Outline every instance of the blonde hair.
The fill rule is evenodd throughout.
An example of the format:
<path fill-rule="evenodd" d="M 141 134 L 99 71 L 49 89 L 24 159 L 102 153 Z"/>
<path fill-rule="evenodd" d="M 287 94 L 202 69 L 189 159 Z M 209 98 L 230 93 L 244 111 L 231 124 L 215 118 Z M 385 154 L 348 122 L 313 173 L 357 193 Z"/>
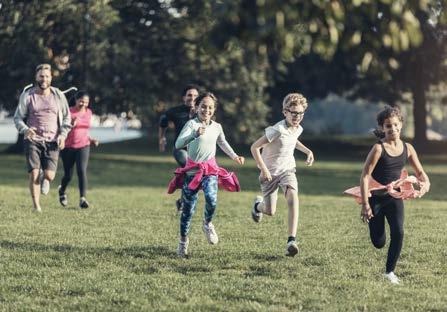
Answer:
<path fill-rule="evenodd" d="M 42 64 L 40 64 L 36 66 L 35 72 L 37 73 L 41 70 L 50 70 L 51 73 L 51 69 L 52 69 L 50 64 L 44 63 Z"/>
<path fill-rule="evenodd" d="M 301 106 L 306 110 L 308 106 L 307 100 L 306 99 L 302 94 L 298 93 L 289 93 L 284 99 L 282 104 L 283 108 L 283 109 L 287 109 L 291 107 L 292 106 Z"/>

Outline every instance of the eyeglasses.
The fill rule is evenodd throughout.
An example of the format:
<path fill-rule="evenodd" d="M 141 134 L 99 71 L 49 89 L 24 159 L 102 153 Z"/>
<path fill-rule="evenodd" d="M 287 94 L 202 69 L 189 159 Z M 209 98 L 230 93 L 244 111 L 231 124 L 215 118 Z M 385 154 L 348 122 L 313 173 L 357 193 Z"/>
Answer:
<path fill-rule="evenodd" d="M 290 113 L 293 117 L 298 117 L 302 118 L 305 113 L 304 111 L 300 112 L 294 111 L 292 111 L 288 109 L 285 110 Z"/>

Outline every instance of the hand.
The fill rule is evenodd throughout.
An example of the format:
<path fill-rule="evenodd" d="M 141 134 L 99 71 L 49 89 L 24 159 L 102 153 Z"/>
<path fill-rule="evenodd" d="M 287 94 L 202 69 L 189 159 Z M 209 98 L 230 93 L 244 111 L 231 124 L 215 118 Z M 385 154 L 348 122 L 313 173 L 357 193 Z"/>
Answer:
<path fill-rule="evenodd" d="M 245 161 L 245 158 L 241 156 L 238 156 L 233 159 L 233 160 L 237 162 L 238 164 L 243 165 Z"/>
<path fill-rule="evenodd" d="M 362 207 L 360 217 L 361 218 L 363 222 L 365 222 L 369 223 L 369 220 L 374 217 L 372 211 L 371 206 L 370 208 L 369 203 L 365 203 L 361 205 L 363 206 Z"/>
<path fill-rule="evenodd" d="M 198 137 L 204 134 L 206 129 L 204 126 L 200 126 L 202 127 L 199 127 L 196 133 L 198 134 L 196 136 Z"/>
<path fill-rule="evenodd" d="M 77 125 L 77 117 L 73 117 L 71 120 L 71 126 L 74 127 Z"/>
<path fill-rule="evenodd" d="M 90 144 L 96 147 L 99 145 L 99 141 L 95 139 L 90 139 Z"/>
<path fill-rule="evenodd" d="M 430 188 L 430 182 L 423 182 L 423 181 L 419 183 L 420 189 L 419 191 L 420 193 L 421 198 L 425 193 L 429 192 Z"/>
<path fill-rule="evenodd" d="M 63 150 L 65 147 L 65 138 L 61 136 L 60 135 L 57 139 L 58 148 L 61 150 Z"/>
<path fill-rule="evenodd" d="M 166 138 L 164 137 L 160 138 L 159 139 L 159 151 L 161 152 L 165 152 L 166 142 Z"/>
<path fill-rule="evenodd" d="M 266 169 L 261 169 L 261 179 L 269 181 L 272 181 L 272 178 L 271 174 L 268 169 L 264 168 Z"/>
<path fill-rule="evenodd" d="M 36 129 L 34 128 L 28 128 L 24 133 L 24 138 L 29 140 L 33 140 L 36 135 Z"/>
<path fill-rule="evenodd" d="M 307 157 L 306 162 L 307 166 L 312 166 L 312 165 L 314 161 L 314 157 L 313 152 L 310 151 L 307 155 Z"/>

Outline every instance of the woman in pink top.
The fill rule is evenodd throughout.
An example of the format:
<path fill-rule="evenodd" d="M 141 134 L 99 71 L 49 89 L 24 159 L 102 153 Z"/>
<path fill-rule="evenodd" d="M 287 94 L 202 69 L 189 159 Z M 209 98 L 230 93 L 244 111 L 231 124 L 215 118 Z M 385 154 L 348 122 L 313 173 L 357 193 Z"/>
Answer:
<path fill-rule="evenodd" d="M 65 190 L 72 177 L 75 163 L 78 176 L 80 199 L 79 207 L 85 209 L 90 206 L 86 199 L 87 177 L 87 168 L 90 150 L 90 145 L 98 146 L 99 142 L 89 137 L 89 130 L 91 125 L 92 111 L 88 108 L 90 98 L 88 93 L 84 91 L 79 91 L 74 95 L 75 104 L 70 110 L 72 124 L 72 128 L 66 139 L 65 145 L 65 149 L 61 151 L 61 156 L 64 169 L 64 173 L 59 190 L 59 198 L 60 204 L 64 207 L 68 205 L 68 199 Z"/>

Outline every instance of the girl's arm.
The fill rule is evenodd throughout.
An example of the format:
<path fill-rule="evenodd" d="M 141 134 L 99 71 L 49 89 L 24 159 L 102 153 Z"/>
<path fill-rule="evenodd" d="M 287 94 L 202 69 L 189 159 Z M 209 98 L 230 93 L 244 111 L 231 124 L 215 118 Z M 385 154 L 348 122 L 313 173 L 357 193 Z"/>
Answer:
<path fill-rule="evenodd" d="M 193 128 L 193 124 L 189 121 L 188 121 L 183 128 L 177 139 L 175 143 L 175 148 L 178 149 L 182 148 L 186 146 L 192 141 L 198 137 L 197 133 Z"/>
<path fill-rule="evenodd" d="M 229 144 L 226 139 L 222 127 L 216 141 L 217 144 L 224 153 L 239 164 L 244 164 L 244 157 L 240 156 L 237 155 Z"/>
<path fill-rule="evenodd" d="M 257 164 L 258 168 L 260 168 L 261 172 L 261 177 L 268 180 L 269 181 L 273 180 L 272 179 L 271 175 L 262 158 L 260 150 L 268 144 L 269 144 L 269 142 L 266 136 L 267 135 L 264 135 L 252 144 L 250 149 L 253 156 Z"/>
<path fill-rule="evenodd" d="M 308 166 L 311 166 L 313 164 L 314 160 L 313 152 L 302 143 L 298 140 L 297 141 L 295 148 L 304 153 L 307 155 L 307 159 L 306 162 Z"/>
<path fill-rule="evenodd" d="M 364 222 L 368 222 L 373 216 L 371 208 L 368 201 L 368 194 L 369 190 L 368 188 L 371 175 L 380 157 L 382 152 L 382 148 L 380 144 L 375 144 L 369 153 L 365 162 L 363 168 L 360 180 L 360 186 L 362 201 L 361 217 Z"/>
<path fill-rule="evenodd" d="M 416 151 L 412 145 L 408 143 L 405 144 L 407 144 L 408 154 L 408 159 L 411 165 L 415 172 L 416 176 L 421 183 L 421 188 L 420 190 L 422 195 L 429 191 L 430 187 L 430 183 L 428 175 L 425 172 L 418 158 Z"/>

